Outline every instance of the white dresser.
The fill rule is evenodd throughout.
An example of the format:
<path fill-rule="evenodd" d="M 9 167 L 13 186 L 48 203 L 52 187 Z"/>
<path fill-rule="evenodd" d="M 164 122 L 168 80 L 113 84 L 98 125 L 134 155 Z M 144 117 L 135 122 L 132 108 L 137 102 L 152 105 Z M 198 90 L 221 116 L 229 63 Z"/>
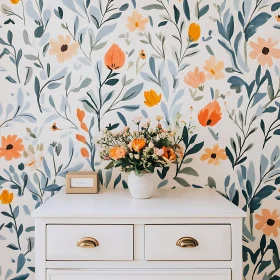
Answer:
<path fill-rule="evenodd" d="M 159 189 L 154 198 L 147 200 L 133 200 L 127 190 L 103 190 L 97 195 L 84 195 L 59 193 L 34 212 L 36 231 L 36 280 L 209 280 L 242 280 L 242 219 L 246 214 L 241 210 L 211 189 L 188 189 L 169 190 Z"/>

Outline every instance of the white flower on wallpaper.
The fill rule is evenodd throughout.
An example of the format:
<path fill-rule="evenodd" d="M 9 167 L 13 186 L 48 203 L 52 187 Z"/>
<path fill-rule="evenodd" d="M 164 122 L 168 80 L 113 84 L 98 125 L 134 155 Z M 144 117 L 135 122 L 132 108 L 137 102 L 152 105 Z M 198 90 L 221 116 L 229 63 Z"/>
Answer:
<path fill-rule="evenodd" d="M 0 233 L 0 279 L 34 279 L 34 223 L 30 216 L 31 212 L 64 187 L 66 173 L 75 170 L 98 170 L 100 180 L 104 188 L 127 188 L 126 175 L 117 170 L 105 170 L 100 158 L 96 141 L 100 136 L 99 132 L 105 129 L 112 131 L 132 125 L 135 118 L 144 123 L 148 121 L 154 123 L 160 120 L 164 127 L 171 126 L 176 122 L 182 126 L 183 161 L 176 164 L 175 168 L 157 170 L 155 176 L 159 177 L 159 187 L 171 188 L 178 187 L 212 188 L 248 213 L 244 221 L 243 242 L 244 279 L 280 279 L 279 239 L 280 223 L 280 151 L 279 147 L 280 125 L 280 73 L 279 69 L 280 53 L 280 1 L 268 0 L 195 1 L 181 0 L 64 0 L 58 1 L 44 0 L 2 0 L 0 24 L 0 70 L 1 92 L 0 115 L 0 204 L 1 208 Z"/>

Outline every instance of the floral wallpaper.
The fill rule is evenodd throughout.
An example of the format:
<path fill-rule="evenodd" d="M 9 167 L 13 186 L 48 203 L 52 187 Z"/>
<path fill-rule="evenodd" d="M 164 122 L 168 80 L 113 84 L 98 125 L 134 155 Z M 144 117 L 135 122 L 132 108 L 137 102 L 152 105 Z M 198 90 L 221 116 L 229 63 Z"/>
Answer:
<path fill-rule="evenodd" d="M 0 217 L 0 279 L 34 279 L 34 222 L 29 214 L 65 186 L 65 173 L 75 170 L 98 170 L 103 188 L 127 188 L 127 176 L 116 170 L 105 170 L 96 143 L 102 129 L 114 130 L 132 125 L 133 121 L 154 122 L 161 118 L 162 126 L 168 126 L 179 121 L 184 127 L 184 140 L 183 161 L 172 168 L 165 168 L 157 171 L 159 188 L 204 187 L 212 188 L 247 212 L 243 230 L 243 243 L 244 279 L 280 279 L 280 150 L 279 146 L 280 132 L 280 41 L 280 2 L 269 0 L 219 0 L 215 1 L 197 0 L 61 0 L 57 1 L 29 0 L 2 0 L 0 24 L 0 70 L 1 92 L 0 115 Z"/>

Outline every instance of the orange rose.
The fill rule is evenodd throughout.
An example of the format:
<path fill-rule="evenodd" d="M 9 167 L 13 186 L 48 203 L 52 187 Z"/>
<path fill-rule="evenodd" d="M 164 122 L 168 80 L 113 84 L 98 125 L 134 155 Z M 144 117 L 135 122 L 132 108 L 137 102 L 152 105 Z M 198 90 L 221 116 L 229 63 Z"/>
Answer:
<path fill-rule="evenodd" d="M 125 157 L 126 155 L 126 151 L 124 147 L 122 147 L 116 146 L 118 147 L 114 147 L 110 149 L 109 153 L 109 157 L 115 160 L 117 160 Z"/>
<path fill-rule="evenodd" d="M 168 148 L 164 146 L 162 148 L 164 152 L 163 156 L 162 156 L 165 160 L 174 161 L 176 159 L 176 155 L 174 150 L 172 148 Z"/>
<path fill-rule="evenodd" d="M 2 204 L 10 204 L 13 200 L 13 193 L 9 193 L 9 191 L 7 190 L 3 190 L 2 194 L 0 196 L 0 200 Z"/>
<path fill-rule="evenodd" d="M 107 68 L 111 70 L 115 70 L 119 69 L 124 65 L 125 61 L 125 54 L 118 45 L 114 44 L 113 44 L 109 50 L 107 52 L 105 56 L 105 64 Z"/>
<path fill-rule="evenodd" d="M 142 139 L 135 139 L 133 140 L 131 145 L 134 151 L 138 152 L 143 149 L 146 145 L 146 141 Z"/>

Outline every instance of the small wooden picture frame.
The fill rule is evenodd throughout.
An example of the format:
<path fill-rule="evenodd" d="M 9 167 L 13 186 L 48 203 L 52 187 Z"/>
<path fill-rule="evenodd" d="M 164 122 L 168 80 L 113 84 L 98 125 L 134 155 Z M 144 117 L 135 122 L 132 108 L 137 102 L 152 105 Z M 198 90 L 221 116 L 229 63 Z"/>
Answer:
<path fill-rule="evenodd" d="M 66 193 L 69 194 L 96 194 L 98 193 L 100 189 L 98 177 L 98 173 L 94 172 L 88 172 L 83 171 L 79 172 L 70 172 L 66 174 Z"/>

